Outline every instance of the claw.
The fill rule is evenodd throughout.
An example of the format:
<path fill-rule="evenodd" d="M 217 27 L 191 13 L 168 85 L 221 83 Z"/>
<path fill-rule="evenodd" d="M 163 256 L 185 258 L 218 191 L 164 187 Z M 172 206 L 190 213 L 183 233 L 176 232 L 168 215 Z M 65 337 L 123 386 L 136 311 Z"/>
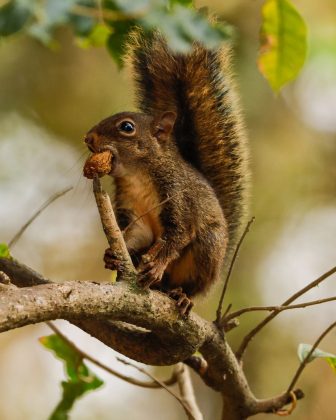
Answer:
<path fill-rule="evenodd" d="M 168 294 L 172 299 L 176 301 L 176 304 L 181 315 L 186 316 L 187 316 L 194 305 L 193 303 L 183 291 L 183 290 L 180 286 L 179 288 L 173 289 L 168 292 Z"/>
<path fill-rule="evenodd" d="M 123 261 L 118 258 L 113 252 L 110 248 L 109 248 L 105 250 L 104 256 L 105 268 L 111 270 L 122 271 L 124 267 L 124 265 Z"/>
<path fill-rule="evenodd" d="M 160 283 L 163 275 L 164 270 L 161 265 L 159 265 L 153 262 L 150 262 L 146 264 L 142 264 L 140 270 L 137 272 L 139 273 L 138 280 L 138 284 L 142 287 L 147 289 L 152 287 Z"/>

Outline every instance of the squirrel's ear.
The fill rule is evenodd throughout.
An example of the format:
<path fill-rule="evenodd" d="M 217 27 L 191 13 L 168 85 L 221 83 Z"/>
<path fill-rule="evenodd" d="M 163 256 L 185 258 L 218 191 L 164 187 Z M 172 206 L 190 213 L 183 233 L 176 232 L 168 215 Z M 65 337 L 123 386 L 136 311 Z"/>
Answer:
<path fill-rule="evenodd" d="M 161 141 L 165 141 L 169 139 L 172 131 L 173 130 L 176 119 L 176 115 L 174 112 L 168 111 L 169 112 L 164 112 L 160 117 L 155 120 L 154 127 L 154 133 L 153 133 L 156 138 Z"/>

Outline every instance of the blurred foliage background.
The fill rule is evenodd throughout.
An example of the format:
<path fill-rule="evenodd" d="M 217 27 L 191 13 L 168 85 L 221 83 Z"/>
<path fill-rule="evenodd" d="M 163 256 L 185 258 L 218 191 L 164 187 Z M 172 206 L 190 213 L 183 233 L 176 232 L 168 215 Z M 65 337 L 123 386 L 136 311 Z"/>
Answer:
<path fill-rule="evenodd" d="M 298 0 L 294 2 L 309 26 L 309 52 L 305 66 L 298 79 L 276 98 L 256 67 L 262 1 L 227 0 L 197 1 L 197 6 L 207 6 L 236 28 L 234 66 L 250 143 L 252 176 L 251 213 L 256 220 L 243 246 L 226 301 L 236 308 L 247 305 L 276 304 L 336 264 L 336 6 L 334 0 Z M 54 204 L 32 225 L 12 251 L 15 257 L 54 280 L 87 280 L 108 281 L 111 274 L 103 269 L 102 256 L 106 245 L 91 192 L 91 184 L 81 176 L 83 162 L 88 154 L 82 140 L 86 131 L 99 120 L 118 111 L 134 109 L 132 84 L 127 69 L 120 72 L 104 48 L 79 49 L 70 31 L 65 28 L 57 31 L 60 48 L 53 52 L 36 41 L 19 34 L 6 40 L 0 39 L 0 213 L 1 241 L 9 241 L 21 224 L 53 193 L 72 184 L 75 190 Z M 49 333 L 47 327 L 38 325 L 0 335 L 0 419 L 19 420 L 23 419 L 45 420 L 59 399 L 59 383 L 63 375 L 60 362 L 54 360 L 37 342 L 37 337 Z M 282 314 L 253 341 L 246 355 L 245 368 L 253 390 L 260 398 L 284 391 L 298 364 L 296 349 L 300 342 L 312 343 L 322 330 L 334 320 L 335 302 L 321 306 Z M 77 404 L 72 414 L 72 419 L 147 419 L 149 414 L 162 420 L 184 419 L 184 412 L 165 391 L 140 389 L 98 371 L 107 382 L 103 388 L 89 395 Z M 322 360 L 308 366 L 299 384 L 307 395 L 291 416 L 299 420 L 334 419 L 336 414 L 333 398 L 336 388 L 336 377 Z M 138 373 L 116 363 L 112 351 L 64 322 L 59 322 L 64 329 L 82 348 L 132 376 Z M 218 395 L 206 387 L 195 377 L 196 393 L 206 419 L 218 419 L 221 401 Z M 220 288 L 219 284 L 207 298 L 197 302 L 196 311 L 208 319 L 214 319 Z M 243 336 L 263 315 L 254 314 L 241 317 L 241 326 L 229 334 L 235 348 Z M 306 296 L 304 300 L 335 295 L 335 275 Z M 319 347 L 336 353 L 335 332 Z M 169 374 L 169 368 L 153 370 L 162 377 Z M 264 419 L 267 415 L 258 415 L 256 419 Z"/>

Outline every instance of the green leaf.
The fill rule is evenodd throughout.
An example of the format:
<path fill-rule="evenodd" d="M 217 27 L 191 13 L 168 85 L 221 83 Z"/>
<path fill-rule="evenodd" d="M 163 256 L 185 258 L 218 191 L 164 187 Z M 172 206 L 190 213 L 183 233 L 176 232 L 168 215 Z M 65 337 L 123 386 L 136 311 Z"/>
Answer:
<path fill-rule="evenodd" d="M 96 19 L 92 17 L 86 16 L 80 16 L 69 12 L 68 19 L 76 35 L 83 37 L 90 35 L 96 26 Z M 90 7 L 94 9 L 96 5 L 96 0 L 82 0 L 76 2 L 78 5 L 83 6 Z"/>
<path fill-rule="evenodd" d="M 65 420 L 69 418 L 68 416 L 69 412 L 78 398 L 79 398 L 85 393 L 90 390 L 93 390 L 101 386 L 103 382 L 98 379 L 99 378 L 94 378 L 90 384 L 83 382 L 73 382 L 69 381 L 67 382 L 63 381 L 61 385 L 63 390 L 62 399 L 50 416 L 48 420 Z"/>
<path fill-rule="evenodd" d="M 70 16 L 70 11 L 76 2 L 76 0 L 46 0 L 43 4 L 39 14 L 40 14 L 40 18 L 30 27 L 28 32 L 32 36 L 37 39 L 46 46 L 52 49 L 56 49 L 58 46 L 58 44 L 54 37 L 55 28 L 62 25 L 68 23 Z"/>
<path fill-rule="evenodd" d="M 224 24 L 218 22 L 211 26 L 205 15 L 193 9 L 176 4 L 176 5 L 169 10 L 169 14 L 165 8 L 154 10 L 139 20 L 147 30 L 152 30 L 158 28 L 164 35 L 170 47 L 177 52 L 188 52 L 194 40 L 201 42 L 209 48 L 213 48 L 217 46 L 224 40 L 228 39 L 231 35 Z"/>
<path fill-rule="evenodd" d="M 5 243 L 0 243 L 0 258 L 5 258 L 9 259 L 11 258 L 10 251 L 7 244 Z"/>
<path fill-rule="evenodd" d="M 67 381 L 62 381 L 62 399 L 56 407 L 48 420 L 64 420 L 68 419 L 68 415 L 70 410 L 78 398 L 79 398 L 86 392 L 99 388 L 104 382 L 90 371 L 83 361 L 82 355 L 72 346 L 59 336 L 55 334 L 49 336 L 41 337 L 39 340 L 44 347 L 53 351 L 58 358 L 65 362 Z"/>
<path fill-rule="evenodd" d="M 178 4 L 183 5 L 181 6 L 192 7 L 193 5 L 193 0 L 171 0 L 169 1 L 171 5 Z"/>
<path fill-rule="evenodd" d="M 324 351 L 319 349 L 320 348 L 316 348 L 313 352 L 312 354 L 307 361 L 309 363 L 318 358 L 321 358 L 325 360 L 332 368 L 336 373 L 336 355 Z M 312 345 L 308 344 L 301 343 L 298 347 L 298 356 L 301 362 L 305 360 L 312 348 Z"/>
<path fill-rule="evenodd" d="M 74 32 L 76 36 L 84 37 L 89 36 L 91 32 L 92 32 L 96 25 L 96 23 L 95 19 L 90 17 L 84 16 L 80 16 L 72 14 L 69 15 L 69 20 L 70 24 L 72 27 Z"/>
<path fill-rule="evenodd" d="M 108 37 L 106 45 L 109 52 L 120 69 L 123 65 L 123 57 L 126 51 L 125 46 L 129 34 L 135 26 L 135 21 L 131 20 L 129 21 L 116 21 L 110 23 L 110 27 L 113 31 Z"/>
<path fill-rule="evenodd" d="M 262 9 L 262 23 L 260 37 L 260 52 L 258 60 L 258 65 L 261 72 L 268 81 L 275 92 L 279 92 L 284 85 L 297 77 L 305 61 L 307 49 L 307 31 L 305 22 L 289 0 L 267 0 Z"/>
<path fill-rule="evenodd" d="M 82 48 L 97 47 L 105 46 L 106 42 L 111 33 L 110 29 L 105 25 L 103 24 L 97 24 L 87 36 L 83 37 L 79 37 L 76 43 Z"/>
<path fill-rule="evenodd" d="M 132 0 L 104 0 L 104 7 L 110 10 L 124 15 L 126 19 L 107 20 L 107 24 L 113 29 L 113 34 L 111 35 L 107 44 L 109 50 L 113 57 L 120 65 L 122 61 L 122 56 L 124 51 L 123 46 L 129 33 L 128 22 L 132 22 L 132 26 L 138 26 L 143 28 L 147 33 L 157 29 L 161 31 L 172 49 L 179 52 L 188 52 L 193 41 L 196 40 L 201 42 L 210 48 L 218 46 L 222 40 L 227 39 L 231 35 L 227 29 L 227 26 L 218 22 L 211 26 L 206 16 L 191 7 L 192 2 L 184 0 L 176 1 L 157 0 L 155 3 L 148 0 L 142 0 L 135 2 Z"/>
<path fill-rule="evenodd" d="M 54 38 L 55 29 L 60 26 L 69 25 L 77 36 L 84 37 L 88 36 L 92 31 L 96 23 L 96 19 L 89 16 L 83 16 L 73 13 L 73 8 L 76 5 L 94 8 L 96 4 L 94 0 L 46 0 L 42 10 L 40 19 L 29 28 L 29 33 L 45 45 L 51 48 L 55 48 L 58 46 L 57 42 Z"/>
<path fill-rule="evenodd" d="M 49 25 L 54 25 L 66 23 L 69 19 L 69 15 L 71 8 L 78 2 L 75 0 L 46 0 L 45 5 L 45 17 Z"/>
<path fill-rule="evenodd" d="M 0 7 L 0 36 L 8 36 L 21 30 L 27 22 L 31 15 L 31 11 L 29 7 L 23 2 L 18 0 L 13 0 Z"/>
<path fill-rule="evenodd" d="M 118 11 L 123 12 L 126 16 L 128 15 L 133 18 L 135 15 L 147 13 L 156 7 L 161 6 L 165 4 L 165 0 L 157 0 L 154 2 L 151 0 L 136 0 L 138 1 L 130 0 L 105 0 L 103 3 L 103 7 L 114 11 Z"/>
<path fill-rule="evenodd" d="M 325 359 L 330 366 L 334 371 L 336 374 L 336 356 L 334 357 L 328 357 Z"/>

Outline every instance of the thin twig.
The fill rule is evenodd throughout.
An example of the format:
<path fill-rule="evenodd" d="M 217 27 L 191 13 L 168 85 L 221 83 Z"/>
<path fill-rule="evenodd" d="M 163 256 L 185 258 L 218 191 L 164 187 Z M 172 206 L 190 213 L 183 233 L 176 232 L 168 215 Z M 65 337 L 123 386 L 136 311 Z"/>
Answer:
<path fill-rule="evenodd" d="M 54 194 L 44 203 L 42 205 L 29 219 L 18 231 L 10 241 L 8 245 L 10 249 L 13 245 L 18 241 L 25 231 L 40 214 L 51 204 L 56 200 L 64 195 L 68 192 L 74 188 L 72 186 Z"/>
<path fill-rule="evenodd" d="M 248 232 L 251 225 L 254 222 L 255 218 L 254 216 L 247 224 L 243 233 L 235 249 L 229 268 L 224 284 L 223 288 L 216 313 L 216 318 L 215 323 L 219 326 L 221 322 L 222 314 L 222 308 L 225 295 L 228 285 L 231 274 L 240 248 L 242 244 L 244 239 Z"/>
<path fill-rule="evenodd" d="M 148 382 L 142 381 L 122 374 L 116 371 L 102 363 L 85 352 L 80 349 L 70 340 L 51 322 L 46 322 L 47 325 L 71 347 L 80 354 L 82 358 L 87 360 L 109 373 L 131 384 L 142 387 L 147 388 L 158 389 L 163 387 L 155 380 Z M 166 386 L 171 386 L 177 382 L 175 371 L 170 378 L 161 382 Z"/>
<path fill-rule="evenodd" d="M 95 176 L 93 180 L 93 190 L 98 210 L 100 215 L 102 226 L 108 242 L 111 248 L 120 261 L 122 261 L 123 268 L 122 273 L 125 279 L 133 279 L 136 272 L 130 256 L 127 249 L 123 236 L 117 223 L 116 219 L 109 196 L 102 188 L 98 176 Z"/>
<path fill-rule="evenodd" d="M 148 13 L 148 8 L 144 9 L 135 13 L 125 13 L 117 11 L 110 10 L 105 8 L 102 9 L 98 8 L 99 9 L 78 4 L 75 4 L 71 10 L 72 13 L 76 15 L 94 18 L 99 20 L 102 16 L 104 20 L 111 21 L 123 21 L 133 19 L 138 19 Z"/>
<path fill-rule="evenodd" d="M 103 7 L 102 0 L 97 0 L 96 3 L 97 3 L 97 7 L 99 12 L 99 19 L 101 23 L 104 23 L 104 11 Z"/>
<path fill-rule="evenodd" d="M 297 405 L 297 397 L 295 392 L 294 391 L 290 391 L 289 395 L 291 399 L 291 404 L 289 408 L 283 408 L 279 409 L 276 411 L 274 411 L 274 414 L 283 417 L 291 415 L 295 409 Z"/>
<path fill-rule="evenodd" d="M 238 310 L 227 315 L 223 320 L 222 325 L 226 324 L 230 320 L 249 312 L 262 311 L 274 311 L 281 312 L 287 310 L 303 308 L 324 303 L 336 300 L 336 296 L 331 297 L 312 301 L 310 301 L 299 304 L 284 306 L 261 306 L 249 307 Z"/>
<path fill-rule="evenodd" d="M 182 400 L 183 400 L 193 414 L 193 418 L 197 420 L 203 420 L 203 416 L 197 404 L 195 395 L 188 367 L 182 363 L 178 363 L 176 366 L 174 371 L 176 376 Z M 190 418 L 192 417 L 187 416 Z"/>
<path fill-rule="evenodd" d="M 156 378 L 149 372 L 139 366 L 136 365 L 124 359 L 117 357 L 117 360 L 124 364 L 132 367 L 151 378 L 152 380 L 156 382 L 169 393 L 180 403 L 187 414 L 191 420 L 199 420 L 194 417 L 194 416 L 189 407 L 177 394 L 170 389 L 161 381 Z"/>
<path fill-rule="evenodd" d="M 305 367 L 309 361 L 313 353 L 319 344 L 323 339 L 332 329 L 336 327 L 336 322 L 334 322 L 319 336 L 306 356 L 299 366 L 288 388 L 287 392 L 290 393 L 294 387 L 300 376 Z"/>
<path fill-rule="evenodd" d="M 275 311 L 270 314 L 245 336 L 236 354 L 237 358 L 241 359 L 249 343 L 262 328 L 269 323 L 272 319 L 278 315 L 279 311 Z M 309 284 L 297 292 L 281 304 L 280 307 L 287 306 L 308 291 L 317 286 L 326 279 L 336 272 L 336 266 L 331 269 Z"/>
<path fill-rule="evenodd" d="M 177 193 L 167 197 L 166 199 L 160 202 L 135 219 L 130 222 L 125 228 L 122 232 L 124 234 L 128 231 L 131 226 L 132 226 L 138 221 L 146 215 L 150 213 L 150 212 L 163 205 L 172 199 L 176 196 L 184 192 L 186 190 L 181 190 L 183 191 L 178 191 Z"/>

